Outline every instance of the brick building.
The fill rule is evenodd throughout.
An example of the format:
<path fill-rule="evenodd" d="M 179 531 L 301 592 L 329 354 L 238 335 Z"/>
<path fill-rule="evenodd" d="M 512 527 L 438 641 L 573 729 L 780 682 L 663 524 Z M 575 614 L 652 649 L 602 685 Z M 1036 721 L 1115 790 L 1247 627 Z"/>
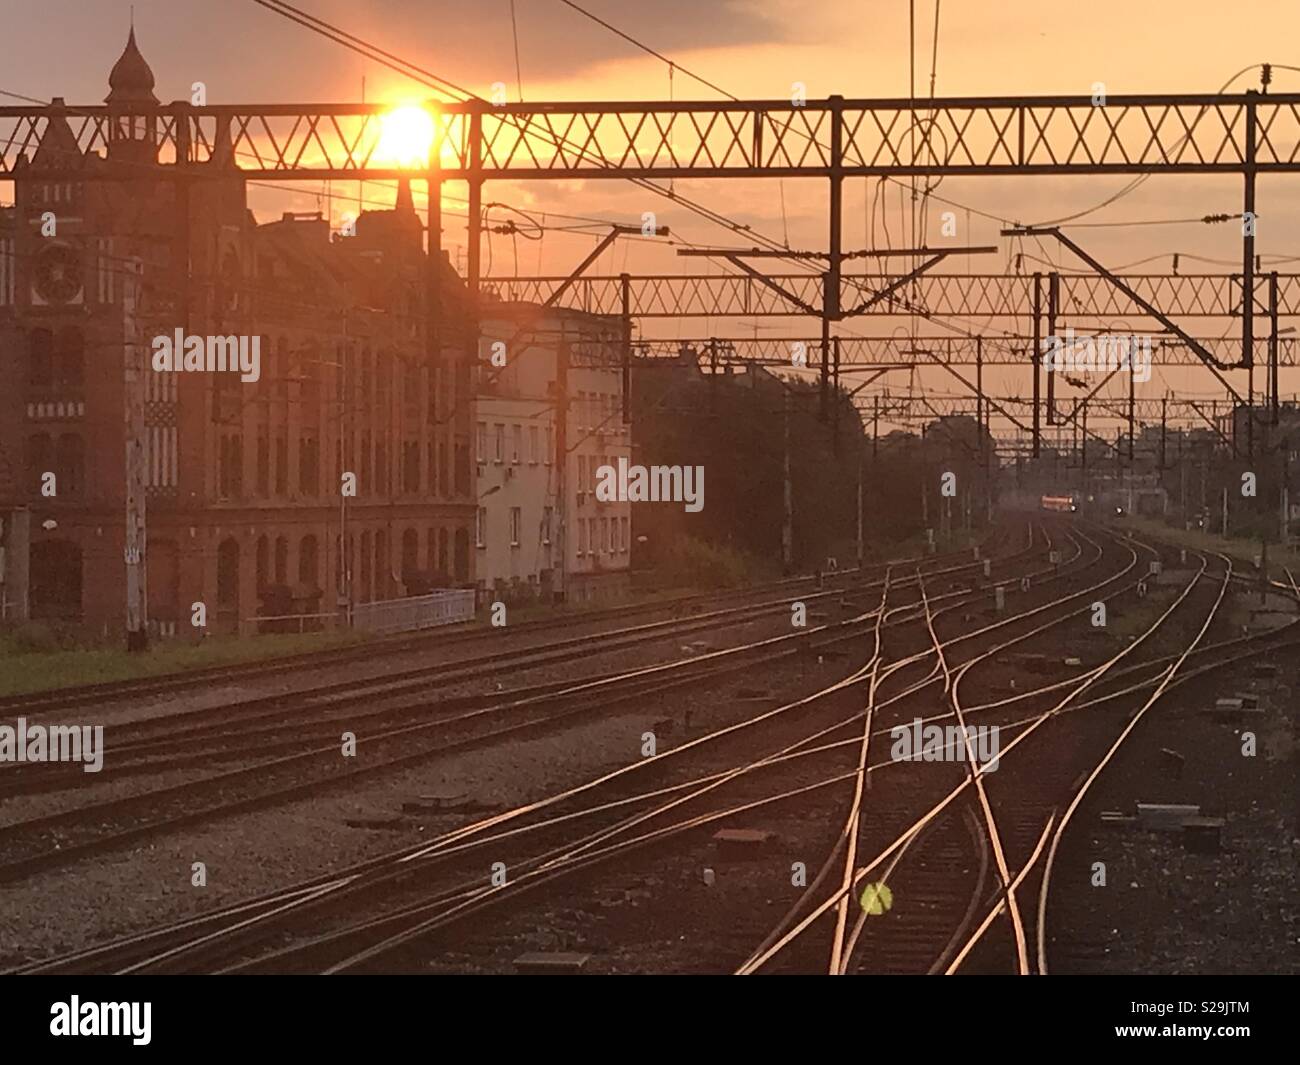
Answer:
<path fill-rule="evenodd" d="M 348 596 L 355 602 L 394 597 L 433 585 L 474 582 L 475 473 L 470 457 L 473 402 L 469 359 L 448 347 L 430 358 L 422 227 L 404 184 L 393 210 L 362 212 L 351 236 L 333 234 L 322 216 L 293 214 L 260 225 L 248 208 L 244 179 L 220 145 L 210 165 L 159 165 L 154 118 L 117 120 L 107 145 L 81 153 L 61 101 L 54 101 L 40 146 L 14 175 L 15 206 L 0 213 L 0 370 L 8 386 L 0 392 L 0 517 L 26 506 L 30 513 L 29 605 L 32 618 L 59 619 L 107 635 L 125 624 L 128 362 L 141 368 L 147 540 L 145 552 L 148 616 L 155 635 L 188 630 L 192 603 L 204 602 L 211 630 L 249 632 L 256 614 L 333 612 Z M 257 337 L 261 372 L 255 383 L 226 371 L 156 372 L 150 367 L 152 339 L 181 329 L 186 336 Z M 153 76 L 132 36 L 109 78 L 108 106 L 156 103 Z M 444 260 L 443 338 L 464 337 L 459 280 Z M 356 497 L 344 499 L 340 489 L 345 471 L 356 475 Z"/>

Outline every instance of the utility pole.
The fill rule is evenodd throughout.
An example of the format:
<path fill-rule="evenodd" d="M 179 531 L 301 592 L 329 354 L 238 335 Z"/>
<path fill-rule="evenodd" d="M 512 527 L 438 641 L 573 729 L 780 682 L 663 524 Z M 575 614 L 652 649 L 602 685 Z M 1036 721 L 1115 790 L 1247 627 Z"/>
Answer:
<path fill-rule="evenodd" d="M 860 432 L 857 437 L 857 532 L 856 545 L 857 565 L 860 571 L 863 564 L 864 554 L 863 521 L 863 461 L 864 441 Z"/>
<path fill-rule="evenodd" d="M 631 335 L 632 331 L 631 308 L 630 275 L 623 272 L 620 276 L 621 308 L 622 403 L 622 421 L 624 425 L 630 424 L 631 349 Z"/>
<path fill-rule="evenodd" d="M 1127 416 L 1128 428 L 1128 461 L 1131 479 L 1134 457 L 1135 421 L 1135 375 L 1132 371 L 1134 350 L 1134 340 L 1129 338 L 1129 368 L 1128 379 L 1129 383 Z"/>
<path fill-rule="evenodd" d="M 1033 344 L 1032 361 L 1033 383 L 1032 446 L 1032 458 L 1037 459 L 1040 454 L 1041 385 L 1040 381 L 1042 329 L 1042 274 L 1036 271 L 1033 276 Z"/>
<path fill-rule="evenodd" d="M 1168 397 L 1166 396 L 1161 399 L 1161 424 L 1160 447 L 1160 463 L 1161 481 L 1163 481 L 1163 473 L 1166 467 L 1167 420 L 1167 407 Z"/>
<path fill-rule="evenodd" d="M 789 387 L 783 387 L 783 503 L 782 548 L 783 573 L 788 576 L 793 566 L 792 546 L 793 536 L 791 466 L 791 444 L 790 421 L 791 408 Z"/>
<path fill-rule="evenodd" d="M 1253 459 L 1253 424 L 1254 420 L 1253 399 L 1254 361 L 1253 355 L 1255 288 L 1256 157 L 1257 133 L 1256 90 L 1247 90 L 1244 111 L 1244 149 L 1243 153 L 1244 173 L 1242 309 L 1242 360 L 1247 370 L 1248 384 L 1248 419 L 1247 433 L 1248 455 Z"/>
<path fill-rule="evenodd" d="M 123 297 L 124 360 L 125 500 L 124 554 L 126 569 L 126 649 L 131 652 L 142 652 L 148 648 L 147 616 L 146 563 L 147 534 L 146 526 L 144 366 L 137 317 L 137 309 L 142 282 L 142 265 L 139 258 L 132 258 L 128 264 Z"/>
<path fill-rule="evenodd" d="M 1088 472 L 1087 457 L 1088 451 L 1087 428 L 1088 404 L 1086 400 L 1082 404 L 1081 421 L 1081 466 L 1083 495 L 1086 503 L 1088 496 Z"/>
<path fill-rule="evenodd" d="M 1268 349 L 1269 371 L 1269 385 L 1271 416 L 1271 424 L 1276 427 L 1279 423 L 1279 393 L 1278 348 L 1279 344 L 1278 323 L 1278 273 L 1274 271 L 1269 274 L 1269 300 L 1270 332 Z"/>
<path fill-rule="evenodd" d="M 342 375 L 342 387 L 339 392 L 343 406 L 339 416 L 340 433 L 339 452 L 341 470 L 346 471 L 353 469 L 349 464 L 349 445 L 351 441 L 352 415 L 349 391 L 350 380 L 350 311 L 346 306 L 343 312 L 342 353 L 339 371 Z M 343 602 L 347 627 L 351 629 L 352 621 L 353 595 L 351 564 L 352 557 L 347 536 L 347 496 L 340 485 L 340 556 L 339 560 Z"/>
<path fill-rule="evenodd" d="M 1057 321 L 1059 305 L 1059 283 L 1060 277 L 1058 273 L 1053 272 L 1048 275 L 1048 292 L 1047 333 L 1049 341 L 1057 335 Z M 1047 375 L 1047 424 L 1051 426 L 1056 424 L 1055 413 L 1055 372 L 1050 369 Z"/>
<path fill-rule="evenodd" d="M 1189 525 L 1187 501 L 1186 495 L 1187 491 L 1187 469 L 1185 464 L 1180 463 L 1180 499 L 1182 510 L 1183 526 L 1184 530 L 1189 529 Z"/>
<path fill-rule="evenodd" d="M 568 447 L 567 442 L 569 353 L 565 322 L 561 317 L 560 334 L 556 356 L 555 463 L 557 493 L 556 504 L 557 521 L 556 534 L 558 563 L 555 595 L 560 603 L 567 600 L 567 517 L 568 511 L 567 474 Z"/>
<path fill-rule="evenodd" d="M 1280 499 L 1279 530 L 1278 541 L 1283 552 L 1287 549 L 1289 541 L 1289 454 L 1284 446 L 1281 453 L 1281 470 Z"/>
<path fill-rule="evenodd" d="M 1168 493 L 1165 483 L 1165 477 L 1167 445 L 1167 396 L 1161 398 L 1161 420 L 1159 454 L 1159 465 L 1156 478 L 1156 485 L 1160 490 L 1162 505 L 1162 518 L 1168 515 Z"/>
<path fill-rule="evenodd" d="M 830 323 L 841 316 L 840 294 L 842 251 L 843 139 L 843 96 L 831 95 L 828 100 L 830 107 L 830 164 L 828 202 L 829 227 L 828 242 L 828 268 L 823 275 L 823 296 L 821 341 L 820 416 L 823 421 L 827 419 L 829 396 L 829 361 L 831 357 Z M 834 383 L 838 386 L 838 364 Z"/>

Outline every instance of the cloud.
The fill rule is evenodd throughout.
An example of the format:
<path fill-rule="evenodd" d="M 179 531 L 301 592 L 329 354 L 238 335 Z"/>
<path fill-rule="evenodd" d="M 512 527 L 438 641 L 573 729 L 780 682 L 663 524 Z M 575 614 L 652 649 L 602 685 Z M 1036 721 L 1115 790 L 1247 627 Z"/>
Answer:
<path fill-rule="evenodd" d="M 514 47 L 509 0 L 330 0 L 314 9 L 322 17 L 397 54 L 420 57 L 432 70 L 477 91 L 483 82 L 515 82 Z M 650 47 L 674 59 L 689 51 L 767 43 L 782 40 L 783 28 L 751 3 L 738 0 L 704 3 L 699 0 L 584 0 L 583 7 Z M 557 0 L 515 0 L 521 66 L 526 89 L 529 78 L 554 78 L 590 70 L 617 58 L 642 57 L 646 53 Z"/>

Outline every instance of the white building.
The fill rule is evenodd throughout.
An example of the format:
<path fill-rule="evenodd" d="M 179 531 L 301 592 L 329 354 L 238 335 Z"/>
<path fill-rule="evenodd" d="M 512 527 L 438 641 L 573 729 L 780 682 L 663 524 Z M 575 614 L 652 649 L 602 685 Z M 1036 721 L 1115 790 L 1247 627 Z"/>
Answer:
<path fill-rule="evenodd" d="M 508 602 L 561 593 L 570 602 L 591 602 L 622 597 L 628 588 L 631 530 L 629 503 L 596 501 L 594 490 L 598 467 L 632 455 L 630 426 L 623 423 L 620 322 L 584 314 L 520 303 L 497 303 L 484 309 L 476 408 L 476 453 L 479 497 L 476 530 L 476 570 L 481 588 Z M 558 409 L 560 376 L 567 380 L 567 419 L 562 427 Z M 498 359 L 508 349 L 511 358 L 504 368 L 493 365 L 494 343 Z M 561 501 L 560 448 L 565 451 L 563 497 Z"/>

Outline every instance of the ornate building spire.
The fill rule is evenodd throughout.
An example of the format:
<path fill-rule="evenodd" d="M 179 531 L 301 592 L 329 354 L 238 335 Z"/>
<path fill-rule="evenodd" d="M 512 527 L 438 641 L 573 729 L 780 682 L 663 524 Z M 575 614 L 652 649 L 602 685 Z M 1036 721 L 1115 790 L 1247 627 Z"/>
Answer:
<path fill-rule="evenodd" d="M 110 93 L 105 99 L 105 103 L 146 103 L 155 104 L 159 102 L 153 92 L 155 79 L 151 69 L 138 49 L 132 25 L 125 49 L 113 67 L 109 77 Z"/>

